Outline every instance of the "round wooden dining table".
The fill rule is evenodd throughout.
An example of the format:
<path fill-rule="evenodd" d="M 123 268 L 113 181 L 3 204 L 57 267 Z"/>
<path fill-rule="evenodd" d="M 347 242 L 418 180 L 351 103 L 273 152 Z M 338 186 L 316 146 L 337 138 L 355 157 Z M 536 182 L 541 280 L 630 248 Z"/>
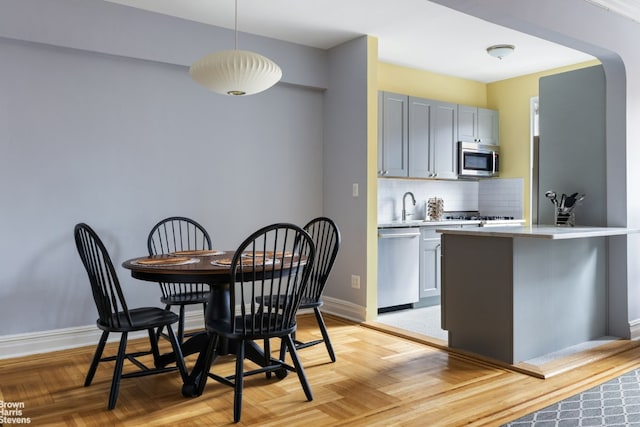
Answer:
<path fill-rule="evenodd" d="M 123 262 L 122 266 L 131 271 L 132 277 L 144 281 L 159 283 L 203 283 L 209 285 L 210 294 L 205 317 L 211 319 L 221 319 L 230 317 L 229 293 L 230 261 L 234 257 L 235 250 L 226 251 L 192 251 L 180 253 L 149 256 L 133 258 Z M 207 332 L 202 332 L 189 337 L 181 346 L 183 356 L 198 353 L 198 358 L 182 389 L 182 394 L 188 397 L 194 396 L 195 386 L 203 369 L 205 351 L 208 340 Z M 266 363 L 263 350 L 252 341 L 245 348 L 245 357 L 262 366 Z M 220 340 L 220 344 L 216 351 L 217 355 L 230 354 L 235 354 L 234 342 Z M 172 352 L 161 355 L 160 363 L 165 366 L 176 361 L 176 355 Z M 287 375 L 287 370 L 277 371 L 277 376 L 282 378 Z"/>

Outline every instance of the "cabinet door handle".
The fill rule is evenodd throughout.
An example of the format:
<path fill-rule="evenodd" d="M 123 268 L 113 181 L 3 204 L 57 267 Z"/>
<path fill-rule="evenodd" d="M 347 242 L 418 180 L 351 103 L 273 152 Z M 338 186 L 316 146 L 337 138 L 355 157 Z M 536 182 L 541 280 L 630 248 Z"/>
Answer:
<path fill-rule="evenodd" d="M 419 237 L 421 233 L 417 232 L 418 233 L 406 232 L 408 233 L 404 233 L 384 234 L 380 233 L 377 235 L 381 238 L 410 238 Z"/>

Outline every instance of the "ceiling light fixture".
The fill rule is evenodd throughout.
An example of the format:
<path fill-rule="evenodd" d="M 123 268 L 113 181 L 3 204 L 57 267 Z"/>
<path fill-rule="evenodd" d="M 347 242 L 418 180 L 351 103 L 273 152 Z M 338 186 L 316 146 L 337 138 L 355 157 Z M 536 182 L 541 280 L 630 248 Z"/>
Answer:
<path fill-rule="evenodd" d="M 282 70 L 275 62 L 259 54 L 250 51 L 238 50 L 238 11 L 237 0 L 235 0 L 235 41 L 234 50 L 221 51 L 206 56 L 198 60 L 191 65 L 189 72 L 193 80 L 194 80 L 208 89 L 217 93 L 236 96 L 253 94 L 261 92 L 275 85 L 282 78 Z"/>
<path fill-rule="evenodd" d="M 486 50 L 488 54 L 501 60 L 502 59 L 510 54 L 514 51 L 515 47 L 514 45 L 506 44 L 501 44 L 497 45 L 494 45 L 487 48 Z"/>

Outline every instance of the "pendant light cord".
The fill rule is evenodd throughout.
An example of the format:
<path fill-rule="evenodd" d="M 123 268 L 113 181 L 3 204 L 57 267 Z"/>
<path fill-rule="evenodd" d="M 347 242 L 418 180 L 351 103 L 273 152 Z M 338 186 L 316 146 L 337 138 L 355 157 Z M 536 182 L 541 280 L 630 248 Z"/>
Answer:
<path fill-rule="evenodd" d="M 235 0 L 235 20 L 234 35 L 235 33 L 234 40 L 234 47 L 236 51 L 238 48 L 238 2 L 239 1 Z"/>

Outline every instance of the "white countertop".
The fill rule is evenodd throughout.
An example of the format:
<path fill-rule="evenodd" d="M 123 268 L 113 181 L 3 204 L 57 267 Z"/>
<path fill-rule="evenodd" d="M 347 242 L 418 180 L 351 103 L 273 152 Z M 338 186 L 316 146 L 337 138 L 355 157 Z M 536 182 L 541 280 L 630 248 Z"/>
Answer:
<path fill-rule="evenodd" d="M 474 225 L 479 225 L 481 221 L 479 220 L 443 220 L 439 221 L 421 220 L 408 220 L 404 221 L 395 221 L 388 223 L 382 223 L 378 224 L 378 228 L 386 228 L 409 227 L 441 226 Z"/>
<path fill-rule="evenodd" d="M 640 229 L 632 229 L 621 227 L 588 227 L 584 226 L 568 227 L 558 227 L 550 225 L 533 225 L 535 226 L 507 227 L 481 227 L 477 228 L 437 229 L 435 231 L 444 234 L 450 234 L 474 236 L 521 238 L 566 239 L 584 238 L 608 236 L 623 235 L 640 232 Z"/>

